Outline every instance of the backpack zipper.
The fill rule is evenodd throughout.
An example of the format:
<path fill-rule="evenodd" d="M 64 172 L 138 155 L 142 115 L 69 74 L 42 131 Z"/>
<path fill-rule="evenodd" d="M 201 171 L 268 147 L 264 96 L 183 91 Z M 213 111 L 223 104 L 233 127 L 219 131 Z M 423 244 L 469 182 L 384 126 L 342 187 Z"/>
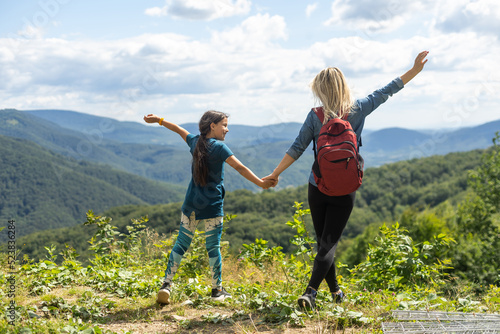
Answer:
<path fill-rule="evenodd" d="M 344 129 L 346 130 L 341 130 L 343 131 L 337 134 L 333 134 L 326 132 L 320 133 L 317 137 L 325 135 L 334 137 L 339 136 L 345 133 L 346 132 L 354 132 L 355 136 L 357 137 L 354 130 L 350 129 Z"/>
<path fill-rule="evenodd" d="M 340 143 L 324 145 L 318 148 L 318 154 L 323 148 L 337 146 L 344 144 L 348 144 L 350 145 L 355 149 L 353 150 L 357 151 L 357 149 L 354 143 L 350 141 L 344 141 Z"/>

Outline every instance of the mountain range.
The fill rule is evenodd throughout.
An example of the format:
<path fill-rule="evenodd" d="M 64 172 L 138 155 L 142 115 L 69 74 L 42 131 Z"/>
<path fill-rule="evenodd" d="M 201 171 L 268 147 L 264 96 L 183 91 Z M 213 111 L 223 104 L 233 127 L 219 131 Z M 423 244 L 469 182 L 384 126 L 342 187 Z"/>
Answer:
<path fill-rule="evenodd" d="M 365 159 L 365 167 L 372 167 L 379 166 L 385 163 L 462 151 L 486 148 L 492 145 L 492 140 L 496 131 L 500 131 L 500 119 L 477 126 L 464 127 L 453 130 L 438 129 L 422 131 L 400 128 L 387 128 L 375 131 L 365 130 L 362 139 L 363 144 L 361 152 Z M 121 122 L 113 119 L 64 110 L 33 110 L 25 112 L 58 125 L 62 128 L 86 134 L 90 139 L 93 135 L 95 140 L 109 140 L 131 144 L 152 144 L 156 145 L 180 147 L 184 149 L 184 143 L 180 141 L 177 135 L 160 127 L 149 126 L 135 122 Z M 256 147 L 255 151 L 270 157 L 275 153 L 280 155 L 274 158 L 280 159 L 285 151 L 296 137 L 302 124 L 292 122 L 263 126 L 229 125 L 230 131 L 226 138 L 227 144 L 233 149 Z M 190 132 L 198 133 L 197 123 L 188 123 L 180 125 Z M 283 152 L 273 152 L 274 147 L 267 148 L 269 144 L 282 143 Z"/>
<path fill-rule="evenodd" d="M 114 119 L 64 110 L 38 110 L 22 111 L 5 109 L 0 111 L 0 134 L 33 141 L 50 150 L 75 159 L 103 163 L 125 171 L 152 179 L 186 186 L 189 180 L 189 166 L 191 158 L 185 144 L 176 134 L 161 127 L 133 122 L 121 122 Z M 376 131 L 367 131 L 363 134 L 361 152 L 365 160 L 365 167 L 373 167 L 397 161 L 489 147 L 496 131 L 500 131 L 500 120 L 477 126 L 460 128 L 452 131 L 448 130 L 421 131 L 399 128 L 389 128 Z M 226 142 L 240 160 L 260 176 L 268 175 L 279 161 L 297 135 L 301 127 L 301 123 L 281 123 L 262 127 L 230 124 Z M 307 182 L 307 175 L 313 160 L 311 144 L 301 159 L 297 160 L 282 176 L 279 186 L 299 185 Z M 229 190 L 244 188 L 256 191 L 257 187 L 243 179 L 233 171 L 228 171 L 226 186 Z M 181 125 L 190 132 L 197 133 L 197 123 L 187 123 Z"/>
<path fill-rule="evenodd" d="M 385 163 L 446 154 L 452 152 L 463 152 L 475 149 L 483 149 L 492 145 L 492 139 L 497 131 L 500 131 L 500 120 L 499 120 L 472 127 L 466 127 L 454 130 L 444 130 L 422 131 L 411 130 L 399 128 L 389 128 L 371 132 L 363 136 L 363 145 L 361 153 L 365 159 L 367 166 L 379 166 Z"/>

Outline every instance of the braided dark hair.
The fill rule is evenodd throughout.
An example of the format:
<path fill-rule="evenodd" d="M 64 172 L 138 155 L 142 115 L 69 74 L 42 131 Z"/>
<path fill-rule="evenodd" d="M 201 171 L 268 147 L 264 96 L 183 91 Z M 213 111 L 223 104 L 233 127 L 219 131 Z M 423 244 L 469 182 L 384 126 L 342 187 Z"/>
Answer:
<path fill-rule="evenodd" d="M 212 123 L 216 124 L 230 116 L 226 114 L 218 111 L 210 110 L 203 114 L 199 122 L 199 127 L 200 135 L 193 153 L 193 179 L 194 183 L 200 186 L 206 186 L 208 179 L 208 156 L 209 144 L 206 136 L 210 133 Z"/>

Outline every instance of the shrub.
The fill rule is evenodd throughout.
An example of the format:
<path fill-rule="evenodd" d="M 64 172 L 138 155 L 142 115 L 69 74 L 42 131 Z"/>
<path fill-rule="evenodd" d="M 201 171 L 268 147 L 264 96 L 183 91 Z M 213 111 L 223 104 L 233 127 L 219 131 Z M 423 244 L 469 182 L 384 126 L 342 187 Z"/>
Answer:
<path fill-rule="evenodd" d="M 390 228 L 384 224 L 380 229 L 382 236 L 375 239 L 376 245 L 369 245 L 368 254 L 366 260 L 355 267 L 351 272 L 358 279 L 361 287 L 374 290 L 379 289 L 400 290 L 409 286 L 415 287 L 425 285 L 437 286 L 444 283 L 446 276 L 445 270 L 450 268 L 448 259 L 441 261 L 434 256 L 443 248 L 447 246 L 454 240 L 442 234 L 434 237 L 432 241 L 427 241 L 420 243 L 414 243 L 407 230 L 402 228 L 397 223 Z"/>

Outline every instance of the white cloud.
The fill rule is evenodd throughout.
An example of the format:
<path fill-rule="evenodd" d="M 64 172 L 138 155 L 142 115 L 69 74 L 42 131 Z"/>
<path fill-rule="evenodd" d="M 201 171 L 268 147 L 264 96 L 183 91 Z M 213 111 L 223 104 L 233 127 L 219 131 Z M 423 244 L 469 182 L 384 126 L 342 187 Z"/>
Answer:
<path fill-rule="evenodd" d="M 44 33 L 44 27 L 34 27 L 36 26 L 30 24 L 26 24 L 22 29 L 18 31 L 16 36 L 13 37 L 18 37 L 30 39 L 40 39 L 43 37 Z"/>
<path fill-rule="evenodd" d="M 500 4 L 495 0 L 481 0 L 474 2 L 466 4 L 466 11 L 467 11 L 475 15 L 484 16 L 492 16 L 490 17 L 500 18 Z"/>
<path fill-rule="evenodd" d="M 144 14 L 152 16 L 165 16 L 169 15 L 178 18 L 190 20 L 204 20 L 208 21 L 220 18 L 246 14 L 250 11 L 251 5 L 251 0 L 167 0 L 165 7 L 155 7 L 146 9 Z"/>
<path fill-rule="evenodd" d="M 383 127 L 387 122 L 387 115 L 391 115 L 391 122 L 401 126 L 409 126 L 408 119 L 417 124 L 447 126 L 436 114 L 451 109 L 460 110 L 464 98 L 473 99 L 478 105 L 471 120 L 491 120 L 495 108 L 482 108 L 498 103 L 499 79 L 490 73 L 500 73 L 500 67 L 496 58 L 500 51 L 500 47 L 494 37 L 477 35 L 471 32 L 421 37 L 386 42 L 363 39 L 359 37 L 336 38 L 316 43 L 305 49 L 286 49 L 272 42 L 286 37 L 286 27 L 282 18 L 265 15 L 257 15 L 246 20 L 233 29 L 221 32 L 213 32 L 213 41 L 201 42 L 176 34 L 152 34 L 114 41 L 69 41 L 58 39 L 30 40 L 14 40 L 4 39 L 0 41 L 0 73 L 3 79 L 0 99 L 3 107 L 12 107 L 20 109 L 49 108 L 72 109 L 85 112 L 102 114 L 124 120 L 136 120 L 149 111 L 168 114 L 177 122 L 187 122 L 205 106 L 231 113 L 231 122 L 257 125 L 273 122 L 302 121 L 306 111 L 314 104 L 308 85 L 317 72 L 327 66 L 338 66 L 343 70 L 356 96 L 361 97 L 380 87 L 410 68 L 417 52 L 426 48 L 431 51 L 426 69 L 384 107 L 382 113 L 374 113 L 367 125 L 373 127 Z M 485 44 L 490 52 L 484 53 Z M 404 116 L 397 110 L 404 110 Z"/>
<path fill-rule="evenodd" d="M 330 18 L 323 24 L 337 27 L 344 26 L 367 36 L 374 34 L 394 32 L 401 30 L 411 22 L 419 22 L 413 25 L 418 27 L 418 23 L 422 26 L 431 21 L 436 28 L 445 32 L 472 31 L 497 35 L 500 28 L 500 3 L 495 0 L 447 0 L 433 1 L 429 0 L 409 1 L 360 0 L 355 2 L 347 0 L 335 0 L 332 4 L 331 9 L 332 13 Z"/>
<path fill-rule="evenodd" d="M 318 3 L 315 3 L 307 5 L 306 10 L 306 17 L 310 17 L 315 10 L 317 9 Z"/>
<path fill-rule="evenodd" d="M 270 110 L 284 110 L 283 100 L 291 101 L 289 94 L 295 93 L 298 88 L 307 94 L 306 65 L 311 57 L 304 51 L 283 49 L 274 42 L 287 38 L 286 27 L 283 17 L 258 14 L 247 19 L 234 28 L 219 32 L 213 31 L 212 41 L 200 42 L 184 36 L 172 34 L 151 34 L 118 40 L 105 40 L 101 41 L 50 39 L 33 40 L 13 39 L 0 40 L 0 73 L 4 79 L 0 99 L 3 107 L 12 107 L 20 109 L 51 108 L 73 109 L 78 111 L 94 113 L 98 112 L 124 120 L 143 114 L 153 109 L 171 114 L 180 111 L 177 117 L 178 122 L 187 122 L 186 115 L 197 111 L 200 104 L 231 112 L 233 122 L 257 124 L 271 120 Z M 281 120 L 290 121 L 291 114 L 273 118 L 275 123 Z"/>
<path fill-rule="evenodd" d="M 342 69 L 357 97 L 362 97 L 385 84 L 410 68 L 417 53 L 422 50 L 430 50 L 429 60 L 423 72 L 367 121 L 367 127 L 378 128 L 387 126 L 424 127 L 456 126 L 445 113 L 450 110 L 460 114 L 461 119 L 477 123 L 498 118 L 496 107 L 500 101 L 500 78 L 492 74 L 500 73 L 497 57 L 500 47 L 497 36 L 479 33 L 473 29 L 463 29 L 449 33 L 439 26 L 453 19 L 459 8 L 468 11 L 468 15 L 497 17 L 497 7 L 490 7 L 489 12 L 480 0 L 469 7 L 462 1 L 461 7 L 450 2 L 448 11 L 443 10 L 444 3 L 433 7 L 422 2 L 404 7 L 393 17 L 387 16 L 388 21 L 405 18 L 408 13 L 419 8 L 431 18 L 430 11 L 439 11 L 444 18 L 423 26 L 421 33 L 397 35 L 399 39 L 347 34 L 327 40 L 312 39 L 308 44 L 291 47 L 286 43 L 290 33 L 284 15 L 258 14 L 248 17 L 235 26 L 218 30 L 212 24 L 211 39 L 203 40 L 177 34 L 148 34 L 116 40 L 66 40 L 59 38 L 34 38 L 0 39 L 0 108 L 9 107 L 21 109 L 48 108 L 70 109 L 127 120 L 140 120 L 140 116 L 152 111 L 168 115 L 175 122 L 184 123 L 196 118 L 206 109 L 216 109 L 231 113 L 231 123 L 256 125 L 292 121 L 301 122 L 314 102 L 308 85 L 318 71 L 327 66 L 336 66 Z M 352 11 L 359 8 L 337 0 L 339 20 L 370 18 L 371 13 Z"/>
<path fill-rule="evenodd" d="M 268 14 L 258 14 L 245 19 L 240 25 L 236 27 L 222 32 L 214 31 L 212 35 L 212 41 L 217 47 L 221 47 L 227 51 L 231 50 L 236 51 L 261 52 L 262 49 L 268 47 L 274 40 L 286 40 L 288 36 L 284 18 L 278 15 L 272 16 Z"/>
<path fill-rule="evenodd" d="M 149 8 L 145 10 L 145 14 L 151 16 L 166 16 L 168 13 L 168 6 L 163 6 L 165 7 L 155 7 Z"/>
<path fill-rule="evenodd" d="M 461 0 L 462 1 L 443 2 L 438 2 L 438 10 L 444 11 L 445 15 L 440 15 L 435 23 L 437 28 L 445 32 L 472 31 L 498 36 L 498 31 L 500 31 L 500 2 L 493 0 L 479 0 L 475 1 Z"/>
<path fill-rule="evenodd" d="M 332 14 L 331 18 L 326 21 L 324 25 L 335 26 L 346 26 L 354 30 L 362 30 L 372 32 L 388 32 L 393 31 L 401 27 L 407 21 L 409 17 L 414 16 L 418 8 L 426 5 L 426 1 L 417 2 L 413 1 L 396 1 L 389 2 L 382 0 L 362 0 L 354 2 L 347 0 L 335 0 L 332 4 L 331 8 Z"/>

